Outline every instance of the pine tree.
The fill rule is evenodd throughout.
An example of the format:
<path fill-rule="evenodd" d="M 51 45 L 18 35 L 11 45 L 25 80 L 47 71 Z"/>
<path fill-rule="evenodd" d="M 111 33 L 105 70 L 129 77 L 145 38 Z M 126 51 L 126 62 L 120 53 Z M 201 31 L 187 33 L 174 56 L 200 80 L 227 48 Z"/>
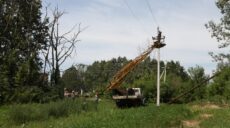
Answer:
<path fill-rule="evenodd" d="M 7 101 L 13 98 L 13 96 L 17 91 L 17 89 L 21 87 L 32 86 L 40 86 L 41 82 L 39 80 L 40 75 L 39 72 L 41 69 L 42 64 L 39 55 L 40 50 L 46 48 L 46 41 L 48 34 L 48 26 L 47 28 L 48 19 L 42 20 L 41 15 L 42 17 L 41 9 L 42 5 L 40 0 L 1 0 L 0 3 L 0 65 L 0 82 L 1 96 L 4 101 Z"/>

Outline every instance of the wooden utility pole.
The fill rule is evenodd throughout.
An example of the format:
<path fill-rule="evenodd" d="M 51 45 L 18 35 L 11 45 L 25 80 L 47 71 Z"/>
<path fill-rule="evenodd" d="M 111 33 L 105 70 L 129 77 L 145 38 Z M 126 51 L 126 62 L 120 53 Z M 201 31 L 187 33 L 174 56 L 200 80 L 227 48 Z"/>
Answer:
<path fill-rule="evenodd" d="M 167 103 L 171 104 L 173 103 L 182 97 L 190 93 L 200 87 L 204 85 L 205 84 L 206 84 L 212 79 L 220 74 L 220 72 L 215 72 L 217 73 L 213 73 L 215 74 L 210 77 L 204 80 L 196 85 L 190 89 L 184 92 L 176 97 L 172 99 L 170 99 L 172 100 Z"/>

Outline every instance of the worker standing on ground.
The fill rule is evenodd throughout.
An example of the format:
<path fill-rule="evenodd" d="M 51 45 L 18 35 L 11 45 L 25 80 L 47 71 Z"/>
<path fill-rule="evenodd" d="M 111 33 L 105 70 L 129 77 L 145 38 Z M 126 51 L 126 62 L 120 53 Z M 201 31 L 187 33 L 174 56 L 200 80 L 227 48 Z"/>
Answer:
<path fill-rule="evenodd" d="M 96 92 L 95 95 L 95 109 L 98 110 L 98 105 L 99 99 L 98 92 Z"/>

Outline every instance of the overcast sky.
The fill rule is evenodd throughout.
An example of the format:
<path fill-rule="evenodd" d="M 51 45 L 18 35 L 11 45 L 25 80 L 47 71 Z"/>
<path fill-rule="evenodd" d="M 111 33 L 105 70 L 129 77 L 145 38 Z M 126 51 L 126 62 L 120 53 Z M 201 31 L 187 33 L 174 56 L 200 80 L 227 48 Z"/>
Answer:
<path fill-rule="evenodd" d="M 171 61 L 169 60 L 179 61 L 186 69 L 198 65 L 204 67 L 207 73 L 211 73 L 211 71 L 215 69 L 216 65 L 208 54 L 211 51 L 218 51 L 216 40 L 211 38 L 211 35 L 205 27 L 204 24 L 211 20 L 218 21 L 221 15 L 215 4 L 215 0 L 43 0 L 43 7 L 50 3 L 53 9 L 57 4 L 60 10 L 67 12 L 62 18 L 60 22 L 61 26 L 61 30 L 63 33 L 67 31 L 76 24 L 81 23 L 82 26 L 89 27 L 78 37 L 81 41 L 78 45 L 76 54 L 63 65 L 62 69 L 65 69 L 69 67 L 73 64 L 79 63 L 90 64 L 97 60 L 108 60 L 119 56 L 126 57 L 129 59 L 133 59 L 140 53 L 140 49 L 145 49 L 152 36 L 156 36 L 157 32 L 157 26 L 159 26 L 164 36 L 166 37 L 165 42 L 167 46 L 161 49 L 161 59 Z M 151 55 L 152 58 L 156 58 L 156 50 Z M 152 9 L 153 15 L 150 13 Z"/>

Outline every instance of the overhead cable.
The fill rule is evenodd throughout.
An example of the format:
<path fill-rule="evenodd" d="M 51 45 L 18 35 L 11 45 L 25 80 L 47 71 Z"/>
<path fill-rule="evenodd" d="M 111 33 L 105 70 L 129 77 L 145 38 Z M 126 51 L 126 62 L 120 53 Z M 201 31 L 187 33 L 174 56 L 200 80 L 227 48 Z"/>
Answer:
<path fill-rule="evenodd" d="M 145 0 L 146 3 L 150 12 L 154 22 L 155 22 L 158 27 L 159 25 L 156 18 L 153 13 L 153 11 L 150 4 L 148 0 Z"/>
<path fill-rule="evenodd" d="M 145 30 L 144 26 L 139 17 L 136 16 L 138 15 L 135 15 L 134 11 L 133 11 L 126 0 L 123 0 L 125 4 L 131 13 L 134 18 L 136 19 L 141 26 L 143 30 L 147 35 L 149 33 Z"/>

